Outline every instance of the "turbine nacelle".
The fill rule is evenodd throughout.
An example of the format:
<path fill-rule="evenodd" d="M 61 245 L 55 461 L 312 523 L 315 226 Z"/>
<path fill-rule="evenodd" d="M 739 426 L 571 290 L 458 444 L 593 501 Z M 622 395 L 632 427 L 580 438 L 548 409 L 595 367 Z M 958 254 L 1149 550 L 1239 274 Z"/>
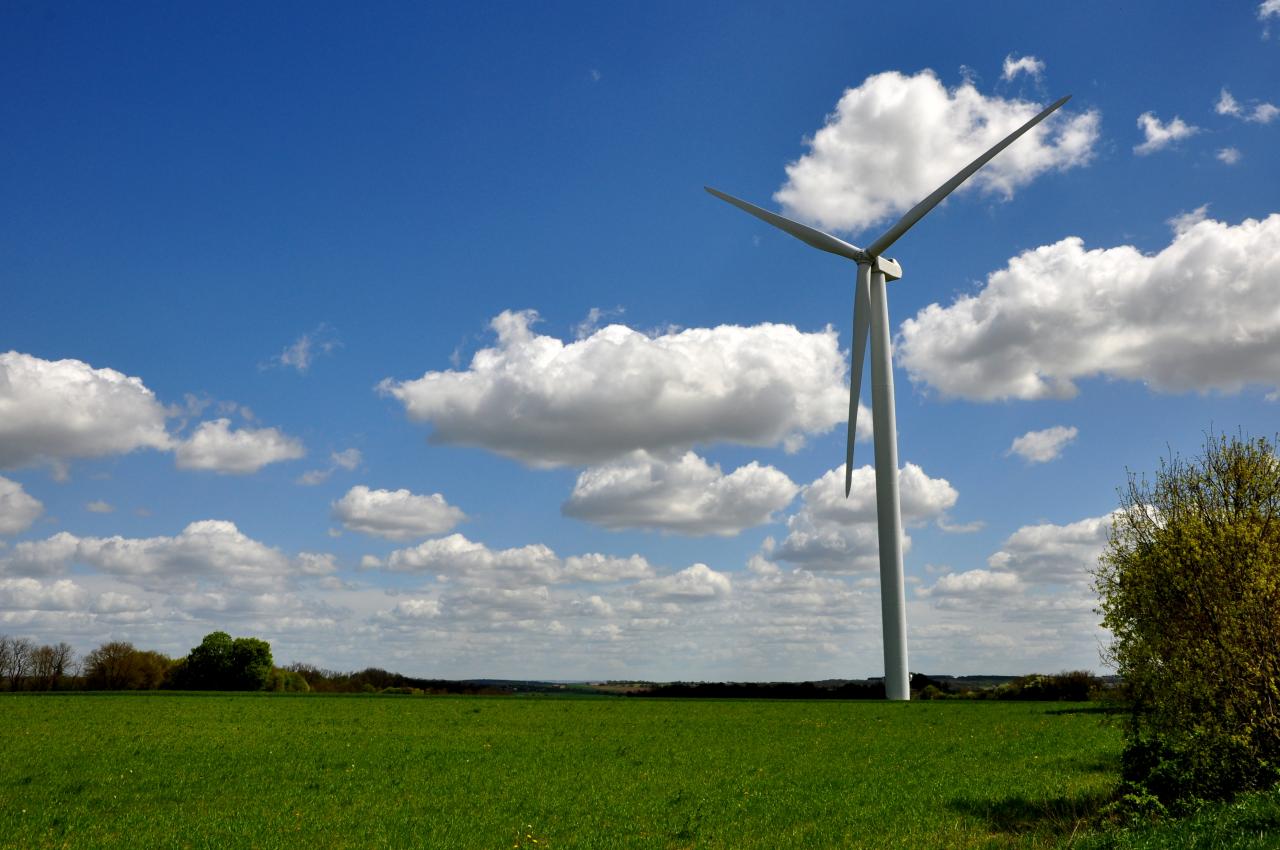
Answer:
<path fill-rule="evenodd" d="M 894 281 L 902 278 L 903 274 L 900 264 L 895 259 L 879 256 L 873 259 L 870 264 L 873 271 L 877 271 L 883 274 L 886 281 Z"/>

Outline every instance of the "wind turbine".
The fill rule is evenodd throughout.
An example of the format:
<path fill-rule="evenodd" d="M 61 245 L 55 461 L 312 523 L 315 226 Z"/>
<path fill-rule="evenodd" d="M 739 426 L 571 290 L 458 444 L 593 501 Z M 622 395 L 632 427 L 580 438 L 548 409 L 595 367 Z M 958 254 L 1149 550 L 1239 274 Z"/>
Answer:
<path fill-rule="evenodd" d="M 886 291 L 885 282 L 902 278 L 901 266 L 883 253 L 931 210 L 1001 151 L 1068 101 L 1070 94 L 1056 101 L 968 165 L 916 205 L 864 250 L 829 234 L 768 211 L 710 187 L 704 187 L 707 192 L 784 231 L 811 246 L 854 261 L 858 266 L 854 301 L 852 358 L 845 472 L 846 498 L 851 489 L 856 421 L 868 331 L 871 337 L 872 408 L 886 696 L 894 700 L 909 700 L 904 587 L 901 545 L 901 517 L 898 481 L 897 441 Z"/>

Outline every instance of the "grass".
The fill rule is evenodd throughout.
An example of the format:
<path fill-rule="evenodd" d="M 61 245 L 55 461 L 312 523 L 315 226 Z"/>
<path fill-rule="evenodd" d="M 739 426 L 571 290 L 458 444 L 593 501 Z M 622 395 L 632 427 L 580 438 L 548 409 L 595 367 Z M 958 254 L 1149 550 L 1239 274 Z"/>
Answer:
<path fill-rule="evenodd" d="M 1053 847 L 1078 842 L 1083 823 L 1107 800 L 1114 783 L 1121 737 L 1110 716 L 1055 704 L 711 701 L 621 699 L 349 697 L 249 695 L 6 695 L 0 701 L 0 848 L 86 847 L 121 848 L 433 847 L 446 848 L 902 848 Z"/>
<path fill-rule="evenodd" d="M 1075 846 L 1080 850 L 1166 850 L 1173 847 L 1182 850 L 1266 850 L 1280 847 L 1280 789 L 1269 792 L 1247 795 L 1234 802 L 1207 805 L 1195 814 L 1185 819 L 1128 827 L 1086 836 Z"/>

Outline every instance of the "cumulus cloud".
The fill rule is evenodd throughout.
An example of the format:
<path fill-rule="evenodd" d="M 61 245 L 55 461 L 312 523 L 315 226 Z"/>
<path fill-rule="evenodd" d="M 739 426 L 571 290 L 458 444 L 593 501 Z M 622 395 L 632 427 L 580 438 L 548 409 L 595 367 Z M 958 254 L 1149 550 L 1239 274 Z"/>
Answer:
<path fill-rule="evenodd" d="M 1153 112 L 1144 112 L 1137 120 L 1137 124 L 1144 134 L 1144 141 L 1133 148 L 1135 154 L 1146 155 L 1165 148 L 1178 141 L 1200 132 L 1200 128 L 1188 124 L 1176 116 L 1167 124 L 1162 123 Z"/>
<path fill-rule="evenodd" d="M 1245 108 L 1225 87 L 1221 89 L 1219 98 L 1215 105 L 1215 111 L 1219 114 L 1238 118 L 1253 123 L 1268 124 L 1280 116 L 1280 107 L 1268 102 L 1254 102 L 1251 108 Z"/>
<path fill-rule="evenodd" d="M 94 513 L 112 513 L 115 509 L 113 505 L 103 500 L 96 500 L 86 503 L 85 508 L 88 511 Z"/>
<path fill-rule="evenodd" d="M 442 494 L 416 495 L 406 489 L 392 490 L 373 490 L 363 485 L 357 485 L 332 504 L 332 515 L 348 529 L 393 540 L 403 540 L 448 532 L 467 517 L 462 510 L 448 504 Z"/>
<path fill-rule="evenodd" d="M 1024 73 L 1039 80 L 1045 69 L 1045 63 L 1033 56 L 1024 56 L 1015 59 L 1012 53 L 1005 57 L 1003 65 L 1002 77 L 1003 81 L 1010 81 L 1020 73 Z"/>
<path fill-rule="evenodd" d="M 562 567 L 560 560 L 549 547 L 539 544 L 501 550 L 494 550 L 481 543 L 470 541 L 465 536 L 455 533 L 443 538 L 426 541 L 414 547 L 394 551 L 387 559 L 385 569 L 396 572 L 422 572 L 448 577 L 475 584 L 499 585 L 541 585 L 560 580 Z"/>
<path fill-rule="evenodd" d="M 23 541 L 0 557 L 0 574 L 34 576 L 62 574 L 73 564 L 80 564 L 149 588 L 190 589 L 195 583 L 212 582 L 241 589 L 269 589 L 282 586 L 290 576 L 316 572 L 317 564 L 313 557 L 290 558 L 278 549 L 249 538 L 230 521 L 204 520 L 191 523 L 179 535 L 144 538 L 106 537 L 79 537 L 63 531 L 42 541 Z"/>
<path fill-rule="evenodd" d="M 702 602 L 718 600 L 729 596 L 733 590 L 729 575 L 714 570 L 702 563 L 697 563 L 685 569 L 670 575 L 640 581 L 632 585 L 633 592 L 640 596 L 660 601 L 681 602 Z"/>
<path fill-rule="evenodd" d="M 773 467 L 753 462 L 725 475 L 718 465 L 712 465 L 691 451 L 667 460 L 639 450 L 618 461 L 585 469 L 579 476 L 569 499 L 562 507 L 563 514 L 611 529 L 646 528 L 692 535 L 732 536 L 747 528 L 771 521 L 773 513 L 789 505 L 799 488 L 785 475 Z"/>
<path fill-rule="evenodd" d="M 87 606 L 89 594 L 71 580 L 63 579 L 46 584 L 32 578 L 0 578 L 0 611 L 27 610 L 63 611 L 81 609 Z"/>
<path fill-rule="evenodd" d="M 0 354 L 0 468 L 13 468 L 45 462 L 57 463 L 72 458 L 93 457 L 130 452 L 142 448 L 168 449 L 171 441 L 165 427 L 165 410 L 141 380 L 108 368 L 96 369 L 84 362 L 72 359 L 50 361 L 13 351 Z"/>
<path fill-rule="evenodd" d="M 634 555 L 626 558 L 616 557 L 595 553 L 580 556 L 571 556 L 565 559 L 563 576 L 565 580 L 573 582 L 590 582 L 605 583 L 653 577 L 654 571 L 652 567 L 642 556 Z"/>
<path fill-rule="evenodd" d="M 190 437 L 178 443 L 175 448 L 176 465 L 182 469 L 205 470 L 225 474 L 251 474 L 271 463 L 301 458 L 306 454 L 302 442 L 273 428 L 243 428 L 232 430 L 229 418 L 221 418 L 201 423 Z"/>
<path fill-rule="evenodd" d="M 1021 589 L 1020 579 L 1016 573 L 979 569 L 975 569 L 958 573 L 950 572 L 938 578 L 932 586 L 917 588 L 914 594 L 919 597 L 939 600 L 951 597 L 958 597 L 969 599 L 1006 600 L 1010 595 Z"/>
<path fill-rule="evenodd" d="M 1015 574 L 1027 581 L 1047 583 L 1082 583 L 1087 582 L 1107 544 L 1113 515 L 1088 518 L 1065 525 L 1046 523 L 1021 527 L 1004 541 L 1001 548 L 988 559 L 988 566 L 993 569 Z"/>
<path fill-rule="evenodd" d="M 478 351 L 465 371 L 428 372 L 414 381 L 383 380 L 379 389 L 402 402 L 411 420 L 433 424 L 432 443 L 477 446 L 537 466 L 602 463 L 639 449 L 655 453 L 687 449 L 698 443 L 728 442 L 760 446 L 784 444 L 794 449 L 806 435 L 828 431 L 847 416 L 846 366 L 833 328 L 808 334 L 786 325 L 731 326 L 673 331 L 650 336 L 614 323 L 569 344 L 531 329 L 537 313 L 506 311 L 491 322 L 498 338 L 496 346 Z"/>
<path fill-rule="evenodd" d="M 26 493 L 21 484 L 0 475 L 0 535 L 10 535 L 17 534 L 27 529 L 43 512 L 44 508 L 42 502 Z"/>
<path fill-rule="evenodd" d="M 859 86 L 845 91 L 823 128 L 807 141 L 809 151 L 786 168 L 788 180 L 773 197 L 792 214 L 827 229 L 857 231 L 902 213 L 986 150 L 1039 112 L 1043 105 L 981 94 L 968 80 L 950 91 L 927 69 L 913 76 L 891 71 L 869 77 Z M 1099 113 L 1091 111 L 1076 115 L 1056 114 L 1029 132 L 956 191 L 981 192 L 1007 199 L 1044 172 L 1084 165 L 1090 160 L 1098 135 Z"/>
<path fill-rule="evenodd" d="M 854 469 L 850 497 L 844 497 L 844 467 L 834 468 L 801 490 L 802 507 L 787 520 L 788 534 L 781 543 L 769 543 L 766 553 L 770 559 L 787 561 L 807 569 L 835 573 L 848 573 L 874 570 L 878 565 L 878 541 L 874 469 L 870 465 Z M 908 463 L 899 470 L 899 492 L 904 526 L 916 526 L 940 519 L 957 501 L 958 493 L 945 479 L 929 477 L 918 465 Z M 903 552 L 910 548 L 910 538 L 903 534 Z"/>
<path fill-rule="evenodd" d="M 1028 463 L 1034 464 L 1047 462 L 1057 458 L 1065 447 L 1077 437 L 1078 429 L 1073 426 L 1054 426 L 1047 429 L 1028 432 L 1014 439 L 1006 455 L 1015 454 L 1021 457 Z"/>
<path fill-rule="evenodd" d="M 441 612 L 439 600 L 428 598 L 412 598 L 401 600 L 389 611 L 382 614 L 380 619 L 389 620 L 399 620 L 416 621 L 431 620 L 439 617 Z"/>
<path fill-rule="evenodd" d="M 1241 152 L 1236 147 L 1227 147 L 1218 150 L 1215 155 L 1217 159 L 1227 165 L 1235 165 L 1241 160 L 1242 156 Z"/>
<path fill-rule="evenodd" d="M 63 574 L 72 558 L 76 554 L 79 538 L 67 532 L 59 532 L 45 540 L 19 542 L 5 553 L 0 555 L 0 575 L 37 576 L 49 576 Z"/>
<path fill-rule="evenodd" d="M 585 582 L 614 583 L 631 580 L 651 578 L 655 573 L 652 567 L 642 556 L 619 557 L 595 553 L 573 556 L 563 559 L 547 546 L 539 544 L 496 550 L 455 533 L 446 537 L 426 541 L 416 546 L 393 551 L 384 562 L 370 557 L 361 566 L 398 572 L 427 573 L 446 580 L 457 580 L 468 585 L 514 586 Z"/>
<path fill-rule="evenodd" d="M 1144 381 L 1159 391 L 1216 390 L 1235 393 L 1248 384 L 1280 388 L 1280 257 L 1280 213 L 1230 226 L 1198 213 L 1174 220 L 1175 234 L 1171 244 L 1154 255 L 1145 255 L 1132 246 L 1087 250 L 1078 236 L 1027 251 L 988 276 L 985 287 L 975 295 L 963 295 L 947 308 L 933 303 L 902 324 L 897 352 L 913 381 L 928 384 L 946 396 L 978 400 L 1068 398 L 1077 394 L 1076 379 L 1097 376 Z"/>

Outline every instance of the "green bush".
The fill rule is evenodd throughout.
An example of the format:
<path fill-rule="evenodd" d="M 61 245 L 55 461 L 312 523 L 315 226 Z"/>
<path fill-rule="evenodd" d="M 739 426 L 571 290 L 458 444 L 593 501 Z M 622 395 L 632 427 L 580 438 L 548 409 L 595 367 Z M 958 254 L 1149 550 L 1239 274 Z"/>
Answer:
<path fill-rule="evenodd" d="M 1268 439 L 1208 438 L 1202 455 L 1191 462 L 1175 457 L 1162 463 L 1153 483 L 1131 476 L 1113 521 L 1110 544 L 1095 574 L 1104 625 L 1112 631 L 1111 657 L 1125 681 L 1130 701 L 1122 774 L 1139 795 L 1147 792 L 1175 811 L 1193 807 L 1201 800 L 1229 799 L 1239 792 L 1270 787 L 1280 776 L 1280 459 Z"/>

